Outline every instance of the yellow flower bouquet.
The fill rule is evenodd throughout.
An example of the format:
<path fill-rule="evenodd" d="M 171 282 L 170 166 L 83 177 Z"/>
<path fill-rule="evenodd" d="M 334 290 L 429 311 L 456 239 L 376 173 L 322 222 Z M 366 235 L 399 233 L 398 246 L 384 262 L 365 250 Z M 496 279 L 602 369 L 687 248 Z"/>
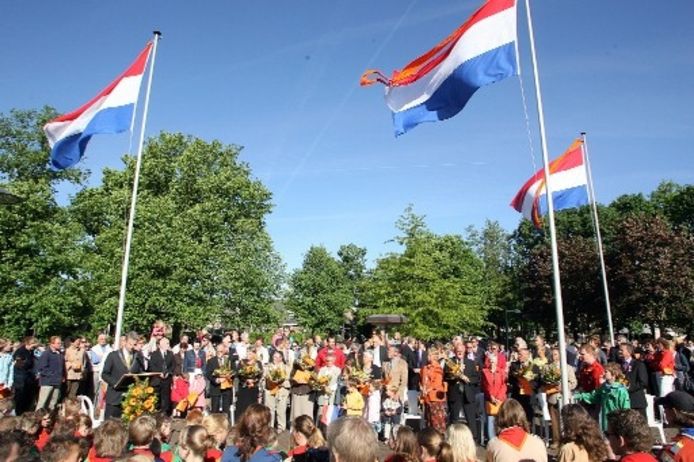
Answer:
<path fill-rule="evenodd" d="M 297 362 L 297 366 L 300 370 L 309 371 L 314 369 L 315 365 L 315 361 L 310 355 L 306 354 L 305 354 L 301 356 L 301 357 Z"/>
<path fill-rule="evenodd" d="M 239 378 L 243 383 L 243 387 L 253 388 L 255 385 L 254 381 L 258 380 L 262 375 L 262 371 L 258 368 L 257 364 L 254 362 L 249 364 L 245 364 L 239 368 L 238 373 Z"/>
<path fill-rule="evenodd" d="M 469 378 L 465 375 L 461 366 L 461 365 L 451 359 L 446 359 L 445 361 L 446 369 L 445 367 L 447 378 L 449 379 L 457 381 L 469 382 Z"/>
<path fill-rule="evenodd" d="M 227 363 L 223 366 L 218 368 L 213 371 L 213 375 L 221 379 L 220 388 L 223 390 L 231 388 L 233 385 L 232 377 L 233 379 L 233 371 Z"/>
<path fill-rule="evenodd" d="M 269 367 L 266 379 L 266 387 L 269 392 L 273 395 L 275 395 L 279 392 L 281 384 L 287 379 L 287 376 L 285 366 L 282 364 L 278 366 Z"/>
<path fill-rule="evenodd" d="M 136 380 L 135 383 L 131 384 L 124 395 L 121 403 L 122 407 L 122 420 L 127 423 L 140 415 L 145 414 L 154 413 L 156 408 L 157 398 L 154 388 L 149 385 L 149 379 L 143 380 Z"/>
<path fill-rule="evenodd" d="M 309 385 L 313 391 L 316 391 L 323 394 L 327 393 L 330 382 L 330 377 L 326 375 L 320 376 L 314 372 L 311 376 L 309 380 Z"/>

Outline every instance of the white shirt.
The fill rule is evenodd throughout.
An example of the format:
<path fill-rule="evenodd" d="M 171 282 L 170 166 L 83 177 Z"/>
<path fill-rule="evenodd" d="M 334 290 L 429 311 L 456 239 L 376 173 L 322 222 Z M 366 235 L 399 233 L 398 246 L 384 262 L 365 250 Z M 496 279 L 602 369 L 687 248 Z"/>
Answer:
<path fill-rule="evenodd" d="M 99 344 L 93 346 L 90 350 L 90 359 L 92 363 L 92 370 L 95 372 L 100 372 L 105 359 L 112 350 L 111 346 L 107 344 L 103 345 L 97 345 Z"/>
<path fill-rule="evenodd" d="M 270 358 L 268 349 L 264 346 L 261 346 L 256 348 L 256 352 L 258 360 L 264 365 L 266 365 L 270 362 Z"/>
<path fill-rule="evenodd" d="M 239 360 L 243 360 L 247 358 L 247 351 L 248 345 L 245 343 L 239 342 L 233 345 L 237 354 Z"/>

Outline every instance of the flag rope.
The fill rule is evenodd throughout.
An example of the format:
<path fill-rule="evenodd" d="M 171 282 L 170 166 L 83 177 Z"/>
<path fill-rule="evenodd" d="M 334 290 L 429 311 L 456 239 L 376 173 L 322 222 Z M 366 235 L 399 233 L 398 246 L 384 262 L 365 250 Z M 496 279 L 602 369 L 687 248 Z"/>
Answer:
<path fill-rule="evenodd" d="M 518 77 L 525 122 L 529 148 L 531 158 L 532 166 L 532 174 L 538 170 L 536 161 L 534 148 L 531 131 L 529 114 L 526 95 L 523 83 L 522 74 L 520 70 L 520 61 L 519 56 L 517 59 L 518 63 L 519 73 Z"/>

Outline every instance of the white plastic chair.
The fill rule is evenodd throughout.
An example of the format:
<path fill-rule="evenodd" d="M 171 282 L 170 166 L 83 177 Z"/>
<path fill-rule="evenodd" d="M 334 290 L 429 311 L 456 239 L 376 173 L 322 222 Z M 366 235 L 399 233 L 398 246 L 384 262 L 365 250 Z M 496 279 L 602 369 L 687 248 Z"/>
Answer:
<path fill-rule="evenodd" d="M 647 423 L 650 428 L 656 428 L 659 432 L 661 444 L 666 444 L 667 442 L 664 431 L 663 422 L 655 417 L 654 403 L 655 397 L 654 395 L 646 394 L 647 408 L 646 407 Z"/>
<path fill-rule="evenodd" d="M 95 420 L 94 406 L 92 400 L 88 397 L 84 395 L 78 395 L 77 398 L 80 403 L 80 412 L 89 416 L 92 422 L 92 427 L 96 428 L 100 425 L 101 421 L 96 419 Z"/>
<path fill-rule="evenodd" d="M 535 413 L 532 424 L 533 433 L 538 434 L 536 420 L 539 416 L 541 423 L 542 435 L 547 446 L 549 443 L 549 427 L 551 420 L 546 393 L 542 392 L 543 393 L 538 393 L 533 396 L 533 409 Z"/>

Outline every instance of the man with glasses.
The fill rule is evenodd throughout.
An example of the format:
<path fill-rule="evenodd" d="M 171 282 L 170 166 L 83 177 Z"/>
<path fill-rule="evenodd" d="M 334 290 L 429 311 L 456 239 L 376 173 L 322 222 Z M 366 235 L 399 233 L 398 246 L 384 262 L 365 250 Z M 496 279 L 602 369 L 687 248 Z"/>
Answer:
<path fill-rule="evenodd" d="M 127 390 L 127 384 L 120 384 L 121 380 L 125 374 L 132 373 L 140 373 L 144 371 L 142 360 L 135 349 L 136 345 L 140 338 L 136 332 L 131 332 L 126 335 L 125 339 L 122 343 L 121 348 L 110 353 L 107 357 L 104 363 L 101 374 L 102 379 L 108 386 L 106 394 L 105 420 L 113 417 L 118 419 L 122 414 L 121 402 L 123 395 Z"/>

